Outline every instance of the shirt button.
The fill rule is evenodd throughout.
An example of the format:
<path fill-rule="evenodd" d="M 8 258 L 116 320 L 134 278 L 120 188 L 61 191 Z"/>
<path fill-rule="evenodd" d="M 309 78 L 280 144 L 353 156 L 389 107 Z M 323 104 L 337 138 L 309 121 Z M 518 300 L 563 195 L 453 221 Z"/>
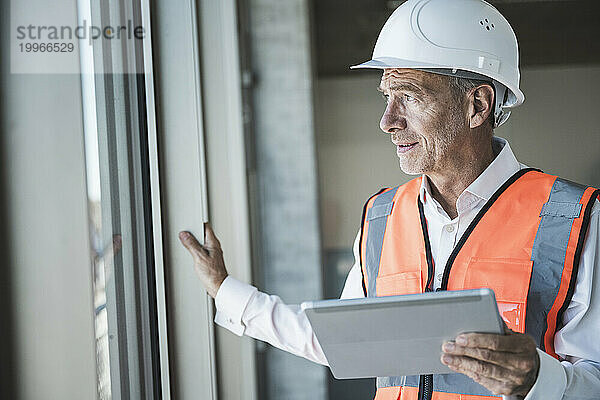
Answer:
<path fill-rule="evenodd" d="M 454 230 L 455 229 L 453 225 L 447 225 L 445 228 L 448 233 L 452 233 Z"/>
<path fill-rule="evenodd" d="M 436 278 L 438 281 L 442 281 L 443 275 L 444 274 L 440 273 L 436 275 Z"/>

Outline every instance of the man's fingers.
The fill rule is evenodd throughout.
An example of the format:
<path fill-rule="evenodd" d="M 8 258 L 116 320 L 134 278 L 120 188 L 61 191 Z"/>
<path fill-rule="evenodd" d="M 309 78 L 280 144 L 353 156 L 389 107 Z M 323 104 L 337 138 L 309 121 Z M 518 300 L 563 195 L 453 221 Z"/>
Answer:
<path fill-rule="evenodd" d="M 530 358 L 513 353 L 498 351 L 494 351 L 486 348 L 466 347 L 457 345 L 451 342 L 446 342 L 442 348 L 444 352 L 449 354 L 469 357 L 475 359 L 491 363 L 515 370 L 528 370 L 534 367 L 533 362 Z"/>
<path fill-rule="evenodd" d="M 498 394 L 518 394 L 527 393 L 533 385 L 539 369 L 539 361 L 535 343 L 532 338 L 527 335 L 519 333 L 514 333 L 506 335 L 469 333 L 459 335 L 454 342 L 446 342 L 442 347 L 443 352 L 441 361 L 452 370 L 469 376 L 490 390 Z M 494 381 L 506 382 L 499 387 Z"/>
<path fill-rule="evenodd" d="M 486 334 L 478 333 L 467 333 L 457 336 L 456 340 L 456 344 L 466 347 L 472 347 L 481 348 L 512 353 L 519 353 L 523 351 L 522 345 L 515 343 L 515 339 L 520 341 L 524 339 L 511 335 Z"/>
<path fill-rule="evenodd" d="M 205 223 L 204 225 L 205 231 L 205 243 L 207 247 L 214 248 L 220 248 L 220 243 L 213 231 L 212 228 L 209 223 Z"/>
<path fill-rule="evenodd" d="M 514 374 L 509 370 L 494 364 L 462 356 L 457 356 L 446 354 L 444 354 L 440 360 L 451 369 L 457 372 L 465 374 L 469 376 L 477 375 L 495 379 L 501 381 L 514 381 Z"/>
<path fill-rule="evenodd" d="M 447 366 L 454 371 L 468 376 L 478 383 L 482 385 L 495 394 L 500 395 L 511 395 L 517 393 L 518 390 L 526 385 L 527 381 L 527 376 L 501 367 L 497 365 L 463 356 L 455 356 L 447 354 L 443 354 L 441 360 Z"/>
<path fill-rule="evenodd" d="M 202 282 L 208 293 L 211 297 L 215 298 L 220 286 L 228 275 L 224 262 L 223 253 L 218 242 L 212 231 L 209 227 L 206 231 L 209 238 L 207 241 L 212 243 L 213 247 L 208 243 L 201 245 L 191 232 L 183 231 L 179 233 L 179 237 L 182 243 L 192 255 L 194 259 L 194 270 Z"/>
<path fill-rule="evenodd" d="M 197 240 L 194 235 L 187 231 L 183 231 L 179 233 L 179 238 L 182 243 L 187 250 L 195 257 L 203 257 L 207 255 L 207 252 Z"/>

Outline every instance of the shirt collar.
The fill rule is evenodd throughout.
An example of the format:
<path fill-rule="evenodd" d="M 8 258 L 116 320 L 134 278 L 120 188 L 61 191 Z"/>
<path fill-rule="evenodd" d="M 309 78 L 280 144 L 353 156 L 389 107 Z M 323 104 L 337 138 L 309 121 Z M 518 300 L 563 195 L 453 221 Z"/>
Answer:
<path fill-rule="evenodd" d="M 468 192 L 486 201 L 490 198 L 497 189 L 513 175 L 522 168 L 511 149 L 509 143 L 505 139 L 498 137 L 493 137 L 493 147 L 500 149 L 499 153 L 488 167 L 466 188 L 464 192 Z M 427 203 L 427 196 L 431 197 L 430 188 L 427 176 L 423 175 L 420 190 L 420 198 L 423 203 Z"/>

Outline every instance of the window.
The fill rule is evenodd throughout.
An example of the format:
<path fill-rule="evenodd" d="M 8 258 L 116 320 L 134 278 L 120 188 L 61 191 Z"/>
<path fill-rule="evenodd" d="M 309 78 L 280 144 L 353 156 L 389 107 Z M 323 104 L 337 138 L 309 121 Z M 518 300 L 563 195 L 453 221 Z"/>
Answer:
<path fill-rule="evenodd" d="M 97 32 L 97 40 L 80 41 L 87 181 L 94 284 L 94 297 L 97 373 L 97 391 L 100 399 L 159 399 L 162 390 L 161 367 L 159 334 L 158 291 L 163 280 L 156 277 L 155 246 L 153 231 L 150 160 L 153 155 L 148 142 L 146 75 L 143 54 L 147 27 L 142 24 L 142 9 L 144 2 L 129 1 L 119 2 L 83 2 L 79 4 L 79 26 L 90 26 L 90 33 Z"/>

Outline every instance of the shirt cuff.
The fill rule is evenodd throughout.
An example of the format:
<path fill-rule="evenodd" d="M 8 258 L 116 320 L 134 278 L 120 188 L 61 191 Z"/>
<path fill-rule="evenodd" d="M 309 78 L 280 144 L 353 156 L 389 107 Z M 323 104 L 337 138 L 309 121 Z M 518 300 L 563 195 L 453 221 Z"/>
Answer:
<path fill-rule="evenodd" d="M 525 398 L 525 400 L 545 399 L 550 400 L 554 399 L 559 400 L 563 398 L 567 383 L 567 378 L 564 368 L 560 362 L 556 359 L 539 349 L 537 349 L 540 360 L 540 365 L 537 380 Z"/>
<path fill-rule="evenodd" d="M 238 336 L 242 336 L 245 330 L 245 326 L 242 322 L 242 316 L 251 298 L 257 291 L 255 287 L 237 280 L 228 275 L 219 287 L 215 299 L 216 313 L 214 321 L 217 324 L 229 330 Z"/>

